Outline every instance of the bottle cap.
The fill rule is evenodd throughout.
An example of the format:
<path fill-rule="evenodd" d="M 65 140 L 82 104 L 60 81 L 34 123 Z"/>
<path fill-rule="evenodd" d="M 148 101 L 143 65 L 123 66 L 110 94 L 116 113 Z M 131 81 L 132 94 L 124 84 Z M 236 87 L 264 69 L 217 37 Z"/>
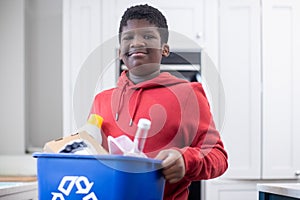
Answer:
<path fill-rule="evenodd" d="M 99 128 L 101 128 L 103 122 L 103 118 L 100 116 L 96 114 L 91 114 L 89 117 L 89 118 L 87 122 L 87 123 L 97 126 Z"/>
<path fill-rule="evenodd" d="M 151 125 L 151 121 L 147 119 L 143 118 L 141 118 L 140 120 L 139 118 L 138 127 L 140 128 L 149 130 Z"/>

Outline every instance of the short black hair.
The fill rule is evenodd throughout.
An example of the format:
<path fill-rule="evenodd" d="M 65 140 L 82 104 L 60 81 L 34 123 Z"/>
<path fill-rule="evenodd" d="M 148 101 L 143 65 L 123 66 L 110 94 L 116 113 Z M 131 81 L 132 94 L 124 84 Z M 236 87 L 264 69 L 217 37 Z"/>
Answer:
<path fill-rule="evenodd" d="M 153 7 L 146 4 L 142 5 L 138 5 L 130 7 L 125 11 L 121 19 L 119 29 L 119 43 L 120 41 L 121 35 L 124 26 L 127 26 L 127 22 L 128 20 L 139 19 L 144 19 L 148 21 L 158 27 L 161 38 L 162 43 L 167 43 L 169 35 L 168 27 L 166 18 L 165 17 L 158 9 Z"/>

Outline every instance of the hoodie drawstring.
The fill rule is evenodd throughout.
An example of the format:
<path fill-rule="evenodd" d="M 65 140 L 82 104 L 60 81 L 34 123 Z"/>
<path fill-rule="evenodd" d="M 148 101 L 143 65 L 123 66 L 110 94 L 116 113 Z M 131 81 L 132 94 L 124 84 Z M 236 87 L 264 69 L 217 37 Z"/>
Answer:
<path fill-rule="evenodd" d="M 141 94 L 143 90 L 143 88 L 139 88 L 135 101 L 133 109 L 132 116 L 130 118 L 129 126 L 132 126 L 133 122 L 134 119 L 137 111 L 138 105 L 140 101 Z M 123 104 L 124 98 L 126 87 L 128 84 L 129 86 L 129 82 L 125 83 L 127 84 L 124 84 L 123 88 L 122 88 L 120 97 L 118 102 L 117 111 L 115 115 L 115 120 L 118 121 L 119 117 L 119 113 Z"/>
<path fill-rule="evenodd" d="M 134 118 L 135 118 L 136 113 L 138 105 L 140 101 L 139 102 L 141 94 L 143 90 L 143 88 L 140 88 L 137 94 L 134 105 L 133 110 L 132 116 L 129 123 L 129 126 L 132 126 Z"/>
<path fill-rule="evenodd" d="M 126 82 L 126 84 L 124 84 L 122 89 L 120 97 L 118 102 L 117 111 L 115 116 L 115 120 L 118 121 L 119 117 L 119 114 L 121 106 L 123 103 L 125 90 L 127 85 L 130 83 Z"/>

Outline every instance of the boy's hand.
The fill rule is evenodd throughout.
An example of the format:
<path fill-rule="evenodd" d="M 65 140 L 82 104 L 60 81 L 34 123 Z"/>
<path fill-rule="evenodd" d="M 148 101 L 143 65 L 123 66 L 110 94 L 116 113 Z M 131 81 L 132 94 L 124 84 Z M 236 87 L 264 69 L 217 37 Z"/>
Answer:
<path fill-rule="evenodd" d="M 185 173 L 185 165 L 184 160 L 180 152 L 176 150 L 172 149 L 166 149 L 168 150 L 163 150 L 159 152 L 155 159 L 159 159 L 162 160 L 163 171 L 162 171 L 165 178 L 169 183 L 175 183 L 179 181 L 184 177 Z"/>

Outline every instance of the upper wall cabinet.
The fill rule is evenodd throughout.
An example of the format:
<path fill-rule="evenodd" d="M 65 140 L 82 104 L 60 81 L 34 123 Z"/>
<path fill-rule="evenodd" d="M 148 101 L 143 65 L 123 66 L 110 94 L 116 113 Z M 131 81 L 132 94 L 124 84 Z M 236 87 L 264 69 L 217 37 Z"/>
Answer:
<path fill-rule="evenodd" d="M 175 1 L 171 3 L 168 1 L 164 1 L 152 0 L 148 1 L 128 0 L 115 0 L 115 18 L 116 20 L 115 25 L 116 34 L 118 30 L 119 23 L 124 12 L 127 8 L 132 6 L 142 4 L 146 4 L 151 5 L 159 9 L 166 17 L 169 28 L 170 34 L 170 38 L 169 43 L 171 48 L 200 48 L 201 45 L 203 45 L 204 34 L 203 29 L 204 25 L 203 4 L 203 0 L 193 0 L 179 1 Z"/>

